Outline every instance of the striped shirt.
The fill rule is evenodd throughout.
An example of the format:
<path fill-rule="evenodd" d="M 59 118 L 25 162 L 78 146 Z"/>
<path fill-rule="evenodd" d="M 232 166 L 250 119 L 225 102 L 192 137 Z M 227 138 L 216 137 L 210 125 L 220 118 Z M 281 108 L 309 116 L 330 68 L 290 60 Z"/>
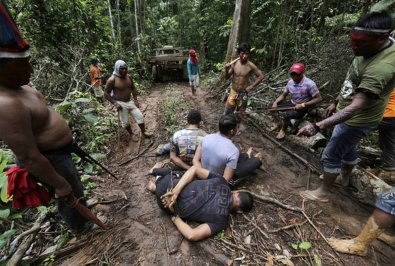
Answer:
<path fill-rule="evenodd" d="M 309 101 L 319 93 L 319 91 L 314 81 L 313 81 L 305 76 L 304 76 L 302 80 L 298 83 L 295 83 L 291 78 L 288 82 L 285 88 L 284 87 L 284 92 L 287 92 L 291 94 L 291 100 L 293 104 L 297 104 L 304 103 Z"/>

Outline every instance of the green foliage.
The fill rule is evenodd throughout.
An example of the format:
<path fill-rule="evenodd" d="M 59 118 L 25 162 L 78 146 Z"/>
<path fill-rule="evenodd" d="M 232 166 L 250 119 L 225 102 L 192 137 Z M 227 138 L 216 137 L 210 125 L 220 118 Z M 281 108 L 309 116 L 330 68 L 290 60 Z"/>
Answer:
<path fill-rule="evenodd" d="M 303 250 L 308 250 L 312 248 L 312 244 L 310 242 L 304 241 L 298 244 L 296 243 L 291 243 L 291 247 L 296 250 L 300 249 Z"/>
<path fill-rule="evenodd" d="M 10 239 L 16 232 L 16 230 L 8 230 L 6 231 L 0 235 L 0 249 L 3 248 L 6 244 L 9 238 Z"/>
<path fill-rule="evenodd" d="M 216 236 L 221 239 L 223 239 L 225 236 L 225 231 L 224 230 L 220 230 L 222 231 L 218 232 Z"/>

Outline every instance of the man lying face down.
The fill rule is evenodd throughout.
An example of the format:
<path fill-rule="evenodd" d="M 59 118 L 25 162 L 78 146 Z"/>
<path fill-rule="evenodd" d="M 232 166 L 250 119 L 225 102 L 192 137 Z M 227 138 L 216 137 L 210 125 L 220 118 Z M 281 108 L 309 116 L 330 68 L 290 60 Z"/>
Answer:
<path fill-rule="evenodd" d="M 173 172 L 165 176 L 158 176 L 155 183 L 149 182 L 148 189 L 156 194 L 159 207 L 163 210 L 172 215 L 171 219 L 183 236 L 190 241 L 196 241 L 201 240 L 217 233 L 227 228 L 228 219 L 231 212 L 241 213 L 250 211 L 253 205 L 253 199 L 250 193 L 246 192 L 231 191 L 227 182 L 222 176 L 211 172 L 205 169 L 193 166 L 181 177 L 179 172 Z M 192 228 L 182 219 L 201 223 L 198 227 Z M 151 173 L 155 175 L 155 168 Z"/>

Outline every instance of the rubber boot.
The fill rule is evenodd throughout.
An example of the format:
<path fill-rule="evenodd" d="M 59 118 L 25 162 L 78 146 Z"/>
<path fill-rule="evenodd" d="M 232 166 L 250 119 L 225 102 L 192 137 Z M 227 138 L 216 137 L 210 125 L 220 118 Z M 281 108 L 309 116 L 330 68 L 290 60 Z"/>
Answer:
<path fill-rule="evenodd" d="M 349 186 L 350 182 L 350 178 L 353 168 L 354 170 L 354 165 L 343 165 L 341 169 L 340 180 L 341 178 L 341 184 L 344 188 L 345 187 Z"/>
<path fill-rule="evenodd" d="M 153 135 L 145 132 L 145 124 L 143 123 L 137 125 L 139 126 L 144 137 L 149 138 Z"/>
<path fill-rule="evenodd" d="M 196 90 L 194 86 L 191 86 L 192 94 L 194 97 L 196 94 Z"/>
<path fill-rule="evenodd" d="M 361 256 L 366 256 L 369 244 L 371 244 L 385 229 L 380 229 L 372 217 L 370 217 L 366 224 L 360 233 L 357 237 L 352 239 L 346 240 L 331 238 L 329 240 L 330 245 L 337 251 L 342 253 L 353 254 Z"/>

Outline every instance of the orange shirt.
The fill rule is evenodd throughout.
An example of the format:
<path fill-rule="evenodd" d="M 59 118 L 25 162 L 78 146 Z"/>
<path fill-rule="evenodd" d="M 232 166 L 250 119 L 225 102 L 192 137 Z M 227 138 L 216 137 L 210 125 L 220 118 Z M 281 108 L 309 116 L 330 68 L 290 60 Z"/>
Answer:
<path fill-rule="evenodd" d="M 90 73 L 91 85 L 101 86 L 102 85 L 102 81 L 100 78 L 99 80 L 101 68 L 98 66 L 90 65 Z"/>
<path fill-rule="evenodd" d="M 384 117 L 395 117 L 395 87 L 390 95 L 389 101 L 387 105 L 384 113 Z"/>

